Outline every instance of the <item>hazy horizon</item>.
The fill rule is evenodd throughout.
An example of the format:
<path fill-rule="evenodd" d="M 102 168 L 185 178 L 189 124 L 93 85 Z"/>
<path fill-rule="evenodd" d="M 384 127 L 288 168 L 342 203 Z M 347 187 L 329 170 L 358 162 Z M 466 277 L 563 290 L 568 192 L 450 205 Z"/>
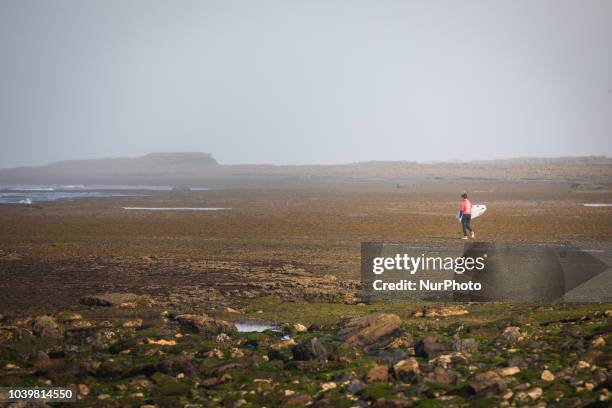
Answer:
<path fill-rule="evenodd" d="M 466 3 L 417 1 L 350 2 L 336 1 L 177 1 L 53 1 L 5 0 L 0 3 L 0 139 L 0 168 L 48 164 L 56 161 L 140 156 L 156 152 L 209 152 L 222 164 L 341 164 L 368 161 L 468 161 L 529 157 L 612 156 L 612 1 L 471 1 Z"/>
<path fill-rule="evenodd" d="M 79 158 L 60 160 L 52 162 L 32 165 L 28 165 L 7 167 L 0 167 L 0 170 L 6 170 L 27 167 L 41 167 L 66 162 L 76 162 L 94 160 L 133 159 L 139 159 L 149 155 L 162 154 L 190 154 L 194 153 L 205 154 L 210 154 L 212 158 L 216 160 L 219 165 L 260 165 L 283 166 L 323 166 L 346 165 L 373 162 L 414 162 L 418 164 L 442 164 L 465 163 L 485 162 L 489 161 L 493 162 L 498 161 L 515 160 L 519 161 L 524 160 L 535 160 L 576 159 L 603 158 L 610 161 L 612 157 L 604 155 L 565 156 L 536 156 L 503 157 L 480 160 L 479 159 L 473 160 L 451 159 L 445 160 L 428 160 L 424 161 L 412 160 L 365 160 L 356 162 L 334 163 L 304 163 L 298 164 L 286 163 L 282 164 L 268 163 L 263 162 L 259 163 L 248 162 L 242 163 L 228 163 L 220 162 L 215 156 L 209 152 L 152 152 L 139 156 L 126 156 Z"/>

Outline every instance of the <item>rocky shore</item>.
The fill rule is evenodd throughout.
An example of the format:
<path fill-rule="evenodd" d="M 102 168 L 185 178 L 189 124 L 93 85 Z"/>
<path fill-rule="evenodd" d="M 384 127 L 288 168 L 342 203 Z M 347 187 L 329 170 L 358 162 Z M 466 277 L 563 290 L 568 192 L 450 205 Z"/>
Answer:
<path fill-rule="evenodd" d="M 400 303 L 367 305 L 361 304 L 290 302 L 276 298 L 247 299 L 234 305 L 187 312 L 133 293 L 106 293 L 83 296 L 74 310 L 29 317 L 0 317 L 0 383 L 27 386 L 72 386 L 78 393 L 76 406 L 125 407 L 211 407 L 309 406 L 320 407 L 503 406 L 573 407 L 584 406 L 605 406 L 610 402 L 612 325 L 610 305 L 554 306 L 491 304 L 466 304 L 444 305 Z M 239 332 L 236 322 L 266 321 L 274 328 L 261 332 Z"/>

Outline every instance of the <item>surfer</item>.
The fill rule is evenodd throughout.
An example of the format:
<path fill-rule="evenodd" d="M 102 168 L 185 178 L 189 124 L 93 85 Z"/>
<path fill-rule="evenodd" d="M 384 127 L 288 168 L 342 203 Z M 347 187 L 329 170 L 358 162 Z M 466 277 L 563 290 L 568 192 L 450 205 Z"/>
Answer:
<path fill-rule="evenodd" d="M 473 204 L 474 203 L 470 200 L 468 198 L 467 192 L 463 192 L 461 196 L 462 200 L 460 208 L 460 218 L 464 235 L 462 239 L 468 239 L 468 230 L 472 238 L 476 237 L 475 236 L 474 232 L 470 226 Z"/>

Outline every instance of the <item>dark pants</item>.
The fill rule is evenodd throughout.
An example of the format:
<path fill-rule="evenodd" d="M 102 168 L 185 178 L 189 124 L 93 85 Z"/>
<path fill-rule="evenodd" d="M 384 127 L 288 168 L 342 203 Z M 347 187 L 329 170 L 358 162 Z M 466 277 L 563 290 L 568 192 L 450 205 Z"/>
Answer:
<path fill-rule="evenodd" d="M 468 231 L 472 232 L 471 226 L 470 225 L 471 219 L 471 215 L 469 214 L 464 214 L 461 219 L 462 226 L 463 230 L 464 236 L 468 236 Z"/>

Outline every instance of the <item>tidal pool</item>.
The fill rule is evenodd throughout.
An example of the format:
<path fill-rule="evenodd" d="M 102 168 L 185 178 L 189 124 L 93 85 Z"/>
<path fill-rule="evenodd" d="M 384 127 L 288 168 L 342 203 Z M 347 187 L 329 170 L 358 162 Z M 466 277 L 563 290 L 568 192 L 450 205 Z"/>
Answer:
<path fill-rule="evenodd" d="M 242 322 L 240 323 L 235 323 L 238 332 L 262 332 L 268 330 L 273 330 L 278 329 L 272 325 L 259 322 Z"/>

